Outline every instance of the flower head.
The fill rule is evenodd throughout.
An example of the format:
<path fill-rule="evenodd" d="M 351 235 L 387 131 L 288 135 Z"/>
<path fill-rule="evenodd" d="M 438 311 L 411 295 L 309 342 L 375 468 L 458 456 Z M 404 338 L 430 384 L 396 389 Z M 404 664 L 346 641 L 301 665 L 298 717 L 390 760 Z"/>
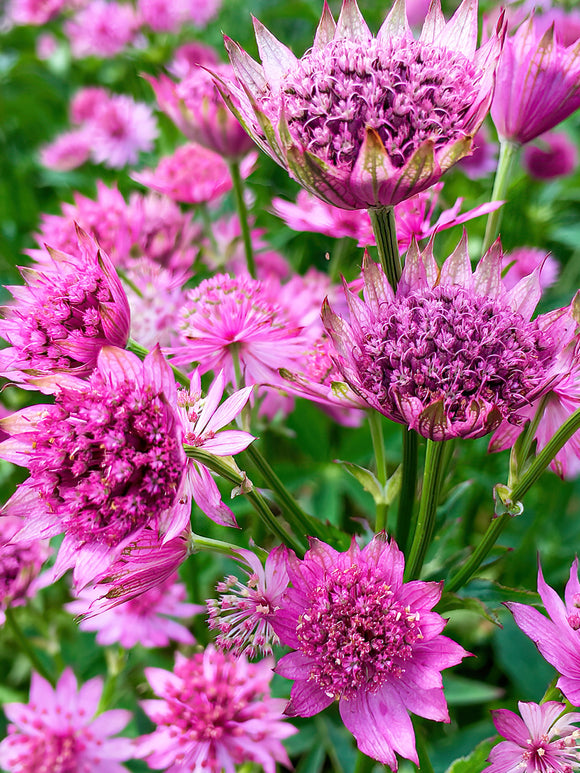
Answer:
<path fill-rule="evenodd" d="M 130 739 L 110 737 L 123 729 L 130 719 L 130 712 L 119 709 L 104 712 L 95 717 L 103 687 L 101 678 L 92 679 L 77 690 L 77 680 L 69 667 L 64 671 L 55 688 L 37 674 L 33 672 L 29 704 L 11 703 L 2 706 L 9 720 L 8 737 L 0 742 L 0 766 L 10 773 L 67 773 L 72 770 L 87 773 L 127 773 L 127 768 L 120 763 L 135 756 Z"/>
<path fill-rule="evenodd" d="M 286 547 L 278 546 L 269 553 L 264 567 L 257 556 L 251 550 L 239 549 L 239 559 L 248 575 L 247 583 L 240 582 L 237 577 L 231 575 L 217 585 L 218 599 L 207 601 L 210 629 L 219 631 L 216 640 L 218 647 L 224 651 L 230 651 L 238 657 L 244 651 L 251 657 L 255 657 L 259 652 L 263 655 L 272 655 L 272 645 L 280 642 L 269 621 L 280 607 L 280 600 L 288 585 L 288 574 L 286 568 Z"/>
<path fill-rule="evenodd" d="M 520 247 L 508 253 L 504 253 L 502 268 L 502 274 L 507 271 L 502 277 L 503 285 L 510 291 L 520 280 L 538 270 L 541 289 L 548 288 L 556 282 L 559 272 L 559 264 L 555 258 L 541 249 L 532 247 Z"/>
<path fill-rule="evenodd" d="M 111 95 L 108 101 L 100 105 L 94 116 L 87 124 L 87 129 L 90 133 L 92 157 L 96 163 L 101 163 L 111 168 L 121 168 L 127 165 L 136 163 L 140 152 L 147 152 L 151 151 L 158 132 L 157 125 L 150 107 L 143 103 L 137 102 L 128 95 Z"/>
<path fill-rule="evenodd" d="M 516 770 L 522 773 L 569 773 L 580 768 L 580 749 L 578 742 L 580 730 L 574 725 L 580 721 L 580 714 L 576 713 L 562 714 L 566 704 L 550 701 L 543 704 L 517 702 L 521 717 L 506 709 L 492 711 L 494 723 L 498 731 L 505 739 L 492 748 L 489 758 L 490 766 L 485 769 L 485 773 L 510 773 Z"/>
<path fill-rule="evenodd" d="M 283 643 L 295 650 L 281 659 L 275 670 L 284 677 L 295 680 L 286 713 L 292 716 L 313 716 L 338 699 L 342 720 L 356 738 L 359 750 L 397 770 L 396 752 L 418 764 L 409 712 L 438 721 L 449 721 L 441 680 L 441 670 L 460 662 L 467 653 L 460 645 L 440 635 L 447 621 L 431 610 L 441 596 L 441 584 L 417 581 L 403 584 L 404 557 L 394 542 L 388 541 L 383 532 L 361 551 L 354 540 L 348 552 L 340 553 L 318 540 L 311 540 L 311 547 L 302 561 L 289 552 L 287 567 L 291 586 L 283 597 L 271 624 Z"/>
<path fill-rule="evenodd" d="M 89 160 L 91 153 L 91 138 L 85 127 L 62 133 L 52 142 L 42 148 L 40 154 L 40 161 L 43 166 L 58 171 L 69 171 L 80 166 Z"/>
<path fill-rule="evenodd" d="M 48 558 L 50 551 L 48 542 L 41 540 L 31 543 L 22 543 L 12 539 L 21 527 L 20 519 L 8 516 L 0 518 L 0 627 L 4 621 L 4 609 L 25 603 L 26 599 L 33 596 L 38 585 L 36 581 L 43 563 Z"/>
<path fill-rule="evenodd" d="M 95 367 L 99 351 L 106 345 L 125 347 L 129 333 L 129 305 L 119 279 L 109 258 L 87 234 L 76 228 L 77 245 L 73 255 L 50 249 L 44 254 L 46 263 L 35 268 L 21 269 L 26 285 L 9 287 L 15 302 L 2 308 L 3 318 L 0 322 L 0 334 L 13 346 L 1 352 L 0 365 L 4 376 L 21 380 L 27 376 L 59 372 L 88 373 Z"/>
<path fill-rule="evenodd" d="M 3 421 L 3 428 L 12 436 L 0 444 L 0 457 L 30 469 L 30 475 L 4 507 L 5 513 L 23 516 L 23 526 L 16 537 L 22 541 L 66 533 L 56 563 L 56 575 L 75 565 L 75 584 L 81 587 L 102 572 L 145 527 L 153 526 L 169 540 L 180 533 L 188 523 L 189 511 L 182 489 L 185 466 L 181 427 L 176 412 L 175 384 L 172 373 L 157 348 L 142 363 L 132 353 L 106 346 L 100 352 L 96 368 L 87 381 L 66 375 L 36 379 L 35 385 L 55 394 L 55 405 L 37 405 L 24 409 Z"/>
<path fill-rule="evenodd" d="M 239 658 L 218 652 L 211 646 L 187 659 L 178 654 L 173 674 L 157 668 L 146 668 L 146 677 L 160 699 L 143 701 L 142 707 L 158 728 L 150 735 L 139 740 L 140 756 L 145 757 L 150 767 L 174 773 L 201 768 L 209 773 L 234 770 L 234 766 L 246 762 L 257 762 L 268 773 L 275 773 L 276 763 L 290 764 L 280 740 L 295 733 L 296 729 L 283 721 L 283 700 L 270 697 L 271 664 L 267 659 L 252 665 L 243 655 Z"/>
<path fill-rule="evenodd" d="M 563 602 L 553 589 L 545 582 L 540 564 L 538 572 L 538 591 L 549 617 L 547 618 L 535 608 L 516 602 L 505 602 L 507 606 L 513 614 L 516 624 L 536 645 L 542 655 L 561 675 L 556 685 L 574 706 L 580 704 L 580 618 L 580 584 L 578 580 L 578 557 L 572 564 L 568 582 L 565 589 L 565 598 Z"/>
<path fill-rule="evenodd" d="M 477 2 L 465 0 L 451 21 L 446 25 L 438 3 L 433 3 L 419 40 L 414 39 L 406 18 L 404 0 L 397 0 L 375 39 L 361 15 L 355 0 L 346 0 L 336 25 L 326 2 L 312 48 L 299 60 L 259 22 L 254 23 L 262 67 L 227 37 L 226 46 L 240 86 L 217 75 L 224 98 L 258 145 L 308 190 L 328 202 L 349 210 L 392 205 L 432 185 L 456 160 L 469 153 L 473 137 L 488 111 L 493 91 L 495 65 L 501 49 L 502 28 L 477 52 Z"/>
<path fill-rule="evenodd" d="M 549 132 L 540 136 L 534 144 L 529 144 L 524 148 L 522 161 L 524 168 L 531 176 L 542 180 L 555 178 L 571 174 L 576 168 L 578 161 L 578 152 L 575 144 L 565 132 Z"/>
<path fill-rule="evenodd" d="M 491 109 L 492 118 L 501 138 L 523 144 L 532 140 L 560 123 L 580 106 L 580 40 L 569 46 L 563 45 L 555 34 L 553 24 L 542 34 L 538 28 L 536 20 L 533 15 L 520 26 L 513 36 L 506 39 L 497 74 L 497 85 Z"/>
<path fill-rule="evenodd" d="M 349 291 L 350 323 L 335 315 L 327 304 L 323 312 L 325 323 L 339 354 L 337 364 L 347 382 L 369 405 L 395 421 L 407 424 L 425 437 L 438 440 L 454 437 L 480 437 L 495 429 L 503 419 L 516 423 L 524 419 L 517 413 L 545 391 L 558 374 L 557 359 L 562 329 L 571 334 L 565 311 L 530 319 L 540 295 L 537 271 L 524 279 L 509 292 L 501 284 L 501 248 L 498 241 L 484 256 L 472 274 L 465 237 L 439 270 L 434 260 L 431 242 L 421 255 L 415 245 L 409 250 L 401 280 L 394 294 L 379 266 L 366 257 L 363 269 L 365 288 L 364 302 Z"/>
<path fill-rule="evenodd" d="M 112 0 L 91 0 L 87 4 L 83 4 L 73 17 L 65 23 L 65 32 L 70 40 L 72 53 L 77 58 L 96 56 L 100 58 L 113 57 L 121 51 L 134 40 L 138 26 L 138 18 L 132 5 L 125 3 L 119 3 Z"/>

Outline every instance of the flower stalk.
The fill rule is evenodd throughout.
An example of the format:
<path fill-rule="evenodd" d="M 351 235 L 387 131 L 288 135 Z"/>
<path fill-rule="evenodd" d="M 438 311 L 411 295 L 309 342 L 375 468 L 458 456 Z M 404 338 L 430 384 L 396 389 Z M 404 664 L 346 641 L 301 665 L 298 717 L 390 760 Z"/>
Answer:
<path fill-rule="evenodd" d="M 414 506 L 417 483 L 418 461 L 418 434 L 404 425 L 402 431 L 403 447 L 402 470 L 402 479 L 396 526 L 396 536 L 401 549 L 406 552 Z"/>
<path fill-rule="evenodd" d="M 395 292 L 402 273 L 396 230 L 395 212 L 393 206 L 382 207 L 370 208 L 368 210 L 376 240 L 377 248 L 381 265 L 390 284 Z"/>
<path fill-rule="evenodd" d="M 500 140 L 500 153 L 494 183 L 491 201 L 505 200 L 511 179 L 515 163 L 520 147 L 519 143 L 504 139 Z M 498 234 L 503 213 L 503 207 L 488 213 L 482 253 L 486 252 L 494 241 Z"/>
<path fill-rule="evenodd" d="M 256 268 L 251 237 L 250 229 L 248 221 L 248 213 L 244 198 L 243 184 L 240 169 L 240 165 L 238 161 L 232 161 L 229 165 L 232 179 L 234 195 L 241 228 L 247 269 L 250 275 L 254 280 L 256 277 Z"/>
<path fill-rule="evenodd" d="M 368 416 L 369 424 L 374 452 L 378 482 L 383 490 L 387 481 L 387 474 L 383 432 L 381 416 L 377 411 L 369 411 Z M 386 523 L 388 508 L 387 503 L 378 502 L 376 506 L 376 511 L 375 532 L 377 533 L 386 529 Z"/>
<path fill-rule="evenodd" d="M 26 636 L 17 620 L 12 608 L 8 606 L 5 610 L 5 619 L 18 643 L 21 650 L 26 656 L 30 662 L 34 670 L 54 687 L 57 682 L 44 665 L 35 649 L 27 636 Z"/>

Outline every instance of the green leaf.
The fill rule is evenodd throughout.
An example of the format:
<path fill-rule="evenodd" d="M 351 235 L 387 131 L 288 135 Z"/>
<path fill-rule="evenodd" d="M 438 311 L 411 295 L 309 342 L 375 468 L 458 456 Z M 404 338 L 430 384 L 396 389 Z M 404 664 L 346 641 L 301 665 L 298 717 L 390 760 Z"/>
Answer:
<path fill-rule="evenodd" d="M 482 600 L 474 597 L 463 597 L 453 593 L 444 593 L 440 601 L 437 606 L 437 611 L 441 614 L 455 610 L 461 610 L 473 612 L 477 614 L 495 625 L 502 627 L 496 614 L 484 604 Z"/>
<path fill-rule="evenodd" d="M 371 494 L 376 504 L 386 504 L 384 496 L 384 492 L 382 487 L 375 475 L 369 470 L 361 466 L 351 462 L 339 460 L 334 461 L 341 466 L 361 484 L 365 491 Z"/>
<path fill-rule="evenodd" d="M 445 696 L 448 704 L 456 706 L 462 706 L 486 703 L 497 700 L 505 693 L 503 689 L 483 682 L 454 675 L 443 675 L 443 680 Z"/>
<path fill-rule="evenodd" d="M 460 758 L 454 761 L 445 773 L 481 773 L 487 766 L 486 760 L 495 742 L 495 739 L 486 739 L 477 745 L 473 751 L 469 756 Z"/>

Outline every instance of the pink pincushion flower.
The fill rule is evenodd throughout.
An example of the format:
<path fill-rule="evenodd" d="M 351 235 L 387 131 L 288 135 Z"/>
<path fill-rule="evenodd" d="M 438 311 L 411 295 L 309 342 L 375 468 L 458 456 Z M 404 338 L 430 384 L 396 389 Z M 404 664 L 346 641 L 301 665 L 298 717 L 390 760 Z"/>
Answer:
<path fill-rule="evenodd" d="M 285 722 L 282 713 L 284 701 L 270 697 L 271 663 L 268 659 L 252 665 L 243 655 L 238 658 L 219 652 L 209 645 L 205 651 L 186 658 L 178 654 L 173 673 L 157 668 L 149 668 L 144 671 L 151 686 L 160 699 L 143 701 L 142 708 L 158 728 L 151 734 L 138 740 L 140 756 L 145 757 L 150 767 L 170 773 L 185 773 L 192 770 L 203 770 L 209 773 L 233 772 L 236 765 L 246 762 L 254 762 L 263 767 L 265 773 L 275 773 L 276 762 L 291 766 L 281 740 L 295 733 L 295 728 Z"/>
<path fill-rule="evenodd" d="M 543 704 L 517 702 L 521 717 L 507 709 L 492 710 L 493 720 L 497 730 L 505 739 L 492 748 L 488 760 L 492 764 L 485 769 L 485 773 L 511 773 L 516 770 L 525 773 L 568 773 L 580 767 L 580 749 L 578 745 L 578 738 L 580 731 L 575 725 L 580 721 L 580 714 L 576 713 L 561 714 L 566 708 L 564 703 L 550 701 Z"/>
<path fill-rule="evenodd" d="M 40 161 L 43 166 L 58 171 L 69 171 L 80 166 L 89 160 L 91 153 L 91 136 L 84 127 L 62 133 L 52 142 L 42 148 L 40 152 Z"/>
<path fill-rule="evenodd" d="M 185 466 L 181 427 L 176 410 L 176 388 L 172 372 L 157 348 L 141 362 L 134 354 L 112 347 L 104 347 L 99 354 L 96 368 L 86 382 L 69 374 L 34 380 L 36 386 L 56 396 L 54 405 L 36 405 L 22 410 L 2 421 L 2 426 L 11 436 L 0 444 L 0 457 L 29 469 L 30 476 L 3 507 L 5 514 L 21 516 L 23 525 L 15 538 L 23 542 L 65 534 L 55 565 L 55 578 L 74 565 L 74 583 L 79 589 L 96 577 L 148 526 L 156 528 L 166 541 L 180 534 L 189 522 L 189 501 L 183 490 Z"/>
<path fill-rule="evenodd" d="M 225 104 L 209 72 L 202 67 L 192 67 L 186 77 L 177 83 L 162 74 L 159 79 L 148 78 L 153 88 L 160 107 L 189 139 L 228 159 L 241 159 L 254 147 L 254 143 Z M 225 78 L 234 78 L 233 71 L 230 65 L 216 65 L 211 69 Z"/>
<path fill-rule="evenodd" d="M 542 656 L 561 674 L 557 686 L 573 705 L 580 705 L 580 584 L 578 580 L 578 557 L 572 564 L 569 577 L 565 590 L 565 601 L 561 600 L 555 591 L 545 582 L 540 564 L 538 571 L 538 591 L 549 617 L 545 616 L 535 608 L 516 602 L 505 602 L 507 606 L 513 614 L 516 624 L 536 645 Z"/>
<path fill-rule="evenodd" d="M 560 123 L 580 106 L 580 47 L 578 43 L 567 47 L 561 44 L 551 25 L 543 34 L 538 30 L 536 19 L 532 16 L 523 23 L 512 37 L 506 39 L 497 74 L 497 85 L 491 111 L 492 118 L 501 138 L 522 144 L 529 142 Z"/>
<path fill-rule="evenodd" d="M 43 25 L 58 15 L 68 0 L 13 0 L 8 5 L 7 17 L 14 23 L 22 25 Z"/>
<path fill-rule="evenodd" d="M 38 587 L 37 579 L 42 565 L 51 552 L 47 541 L 39 540 L 32 543 L 22 543 L 13 540 L 14 535 L 20 530 L 21 524 L 20 519 L 13 517 L 6 516 L 0 518 L 0 626 L 4 624 L 5 617 L 4 610 L 9 607 L 23 604 L 26 600 L 34 595 Z"/>
<path fill-rule="evenodd" d="M 0 356 L 1 373 L 6 377 L 21 381 L 28 376 L 67 371 L 80 375 L 88 373 L 95 367 L 99 351 L 106 345 L 124 347 L 128 339 L 129 329 L 129 305 L 119 279 L 109 259 L 86 233 L 76 228 L 77 245 L 74 255 L 49 249 L 46 265 L 21 270 L 26 285 L 8 287 L 14 297 L 14 303 L 3 308 L 0 323 L 0 334 L 13 346 L 3 350 Z"/>
<path fill-rule="evenodd" d="M 127 95 L 112 95 L 108 101 L 102 104 L 88 124 L 91 140 L 91 152 L 95 163 L 102 163 L 111 168 L 121 168 L 128 164 L 136 164 L 139 153 L 151 151 L 158 132 L 157 125 L 150 107 L 143 103 L 137 102 Z"/>
<path fill-rule="evenodd" d="M 507 273 L 501 278 L 506 289 L 511 290 L 522 279 L 539 269 L 539 280 L 541 289 L 545 289 L 554 284 L 558 277 L 559 271 L 559 264 L 551 255 L 540 249 L 532 247 L 520 247 L 504 255 L 502 266 L 502 274 L 507 268 Z"/>
<path fill-rule="evenodd" d="M 82 58 L 93 56 L 104 58 L 112 57 L 119 53 L 135 39 L 139 22 L 135 11 L 129 3 L 118 3 L 111 0 L 90 0 L 70 19 L 65 24 L 65 32 L 69 38 L 73 55 L 77 58 Z"/>
<path fill-rule="evenodd" d="M 0 742 L 0 766 L 10 773 L 58 773 L 66 771 L 82 771 L 88 773 L 127 773 L 128 769 L 120 763 L 136 756 L 129 738 L 110 738 L 125 727 L 131 718 L 130 712 L 119 708 L 96 715 L 103 687 L 100 677 L 90 680 L 78 689 L 76 679 L 71 669 L 66 668 L 54 689 L 38 674 L 32 673 L 29 704 L 9 703 L 3 707 L 9 722 L 8 737 Z"/>
<path fill-rule="evenodd" d="M 449 721 L 441 679 L 441 670 L 457 664 L 468 654 L 462 647 L 441 634 L 447 622 L 440 615 L 431 611 L 441 596 L 441 584 L 432 582 L 403 582 L 404 556 L 397 546 L 382 533 L 361 550 L 354 540 L 348 552 L 340 553 L 324 543 L 313 539 L 303 561 L 289 551 L 287 566 L 291 587 L 284 595 L 271 624 L 283 643 L 295 650 L 280 660 L 275 669 L 282 676 L 295 680 L 286 712 L 289 716 L 312 716 L 338 700 L 342 720 L 355 737 L 360 751 L 397 770 L 396 752 L 418 764 L 409 712 L 437 721 Z"/>
<path fill-rule="evenodd" d="M 258 557 L 251 551 L 243 549 L 238 550 L 239 560 L 249 577 L 244 585 L 233 574 L 217 585 L 216 589 L 220 598 L 207 601 L 210 629 L 219 631 L 216 640 L 217 646 L 224 651 L 229 651 L 237 657 L 244 652 L 250 657 L 254 657 L 259 653 L 266 655 L 272 655 L 272 645 L 279 644 L 279 639 L 271 625 L 272 617 L 280 607 L 281 598 L 288 585 L 288 575 L 286 567 L 286 559 L 287 549 L 283 546 L 278 546 L 269 552 L 264 568 Z"/>
<path fill-rule="evenodd" d="M 354 0 L 346 0 L 336 25 L 326 2 L 312 48 L 300 60 L 256 20 L 254 25 L 262 63 L 260 67 L 242 48 L 226 37 L 226 45 L 239 84 L 217 76 L 224 98 L 256 143 L 311 193 L 332 204 L 349 210 L 393 205 L 431 186 L 450 166 L 470 151 L 473 137 L 489 109 L 494 85 L 494 71 L 501 48 L 503 27 L 477 52 L 477 2 L 465 0 L 449 23 L 445 23 L 439 3 L 432 3 L 419 40 L 414 39 L 406 18 L 404 0 L 398 0 L 374 39 Z"/>
<path fill-rule="evenodd" d="M 233 187 L 229 168 L 221 156 L 196 143 L 189 143 L 178 148 L 172 156 L 164 157 L 155 169 L 131 174 L 134 180 L 179 202 L 193 204 L 207 203 L 221 197 Z M 256 159 L 256 154 L 251 154 L 242 162 L 241 175 L 246 178 L 253 169 Z"/>
<path fill-rule="evenodd" d="M 549 132 L 540 136 L 534 144 L 529 144 L 524 148 L 522 161 L 524 169 L 533 177 L 543 180 L 555 178 L 571 174 L 577 166 L 578 160 L 578 152 L 576 146 L 565 132 Z"/>
<path fill-rule="evenodd" d="M 172 640 L 183 644 L 190 645 L 195 643 L 194 637 L 186 627 L 170 618 L 188 618 L 205 611 L 203 606 L 185 602 L 187 592 L 185 586 L 177 581 L 177 575 L 173 574 L 162 583 L 149 589 L 139 596 L 94 616 L 82 619 L 79 626 L 82 631 L 97 631 L 96 642 L 103 647 L 117 642 L 126 649 L 139 645 L 147 648 L 168 646 Z M 106 592 L 108 586 L 104 584 L 84 589 L 76 600 L 65 605 L 66 610 L 75 615 L 85 615 L 91 612 L 91 604 Z"/>
<path fill-rule="evenodd" d="M 327 304 L 323 310 L 323 319 L 338 352 L 337 365 L 347 382 L 369 405 L 395 421 L 403 423 L 433 441 L 457 437 L 480 437 L 496 429 L 502 420 L 520 424 L 524 417 L 520 411 L 562 377 L 557 354 L 573 337 L 566 309 L 530 320 L 541 293 L 537 272 L 521 280 L 511 291 L 506 291 L 501 281 L 502 250 L 498 241 L 483 257 L 473 274 L 465 237 L 440 269 L 434 260 L 431 242 L 421 255 L 414 244 L 408 252 L 402 277 L 395 294 L 379 266 L 366 257 L 363 268 L 365 288 L 364 301 L 348 291 L 350 323 L 333 313 Z"/>

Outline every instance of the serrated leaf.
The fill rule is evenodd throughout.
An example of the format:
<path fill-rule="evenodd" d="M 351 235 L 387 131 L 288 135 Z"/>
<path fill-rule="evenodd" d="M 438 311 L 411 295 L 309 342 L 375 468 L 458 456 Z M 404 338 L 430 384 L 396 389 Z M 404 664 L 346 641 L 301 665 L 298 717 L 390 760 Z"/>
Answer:
<path fill-rule="evenodd" d="M 487 766 L 487 758 L 491 750 L 495 743 L 495 739 L 491 738 L 485 740 L 478 744 L 469 756 L 460 758 L 454 761 L 445 773 L 481 773 Z"/>

